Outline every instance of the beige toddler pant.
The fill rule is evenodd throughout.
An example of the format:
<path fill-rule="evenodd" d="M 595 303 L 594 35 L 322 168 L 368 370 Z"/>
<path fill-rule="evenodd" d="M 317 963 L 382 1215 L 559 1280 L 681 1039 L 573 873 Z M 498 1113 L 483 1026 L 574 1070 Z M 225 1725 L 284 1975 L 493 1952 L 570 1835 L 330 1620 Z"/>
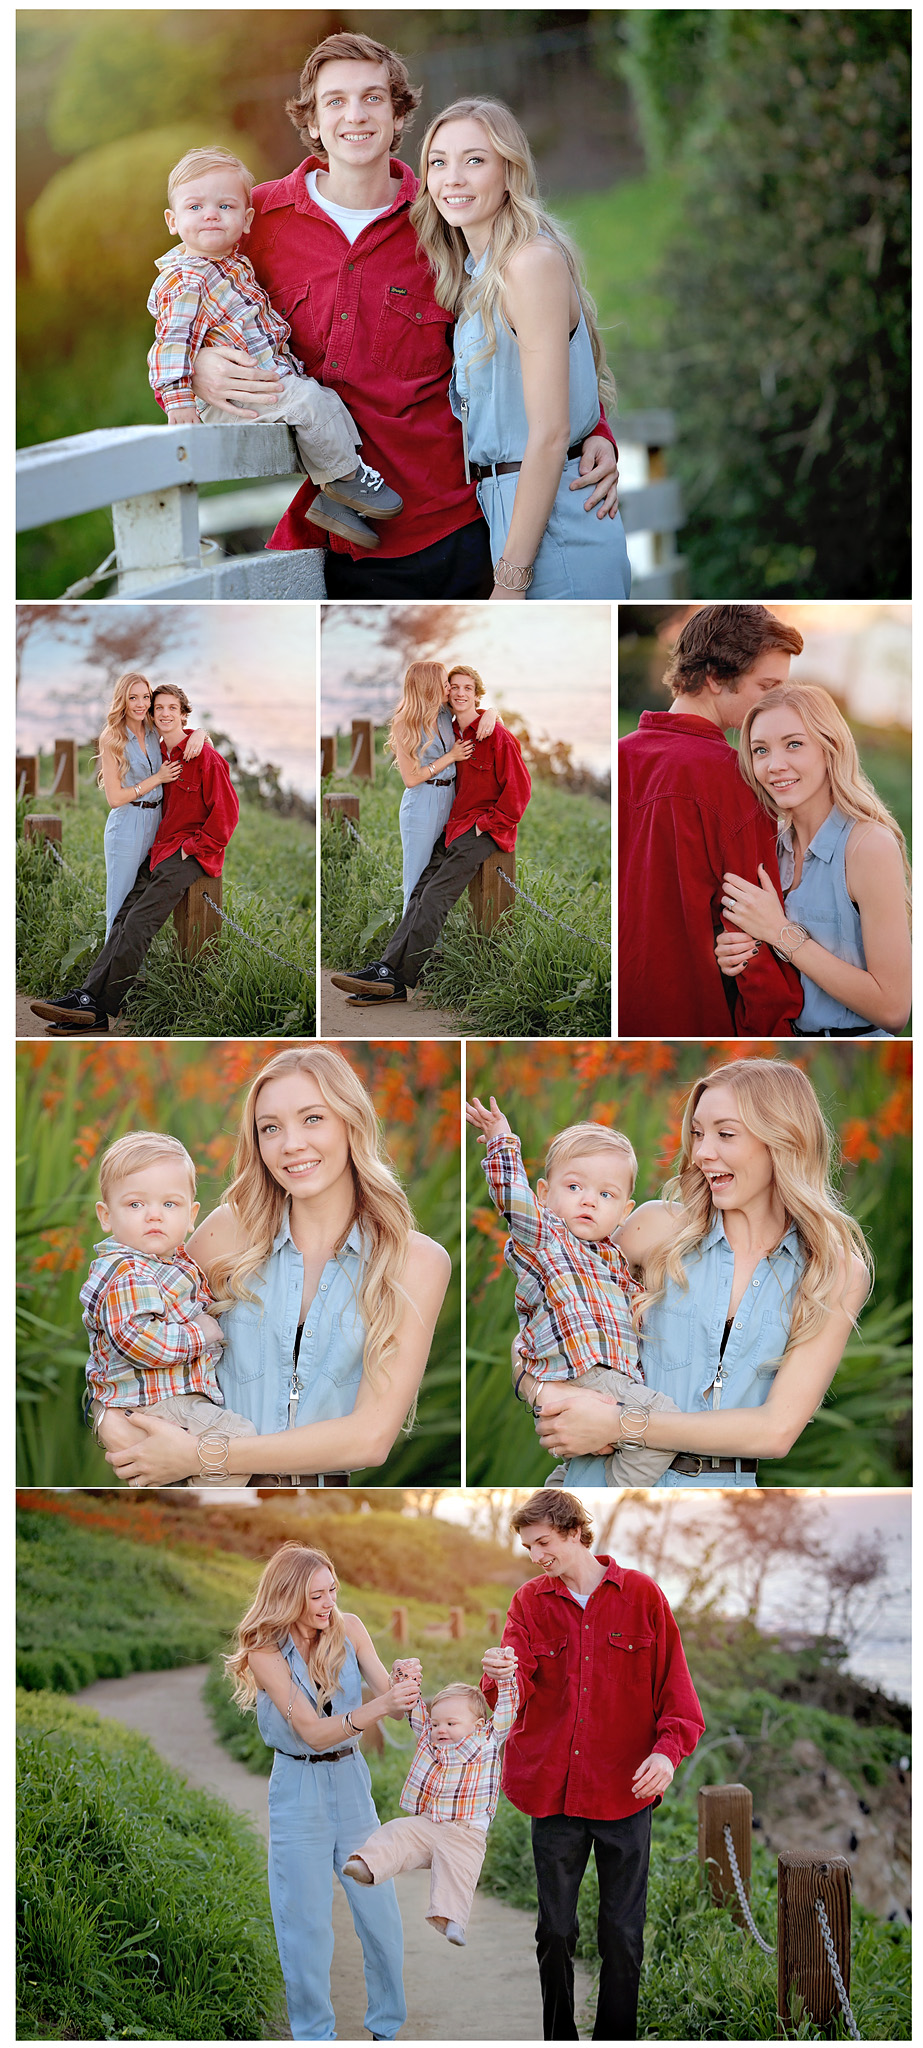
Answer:
<path fill-rule="evenodd" d="M 278 400 L 259 407 L 261 421 L 286 423 L 294 430 L 300 459 L 305 470 L 315 484 L 322 488 L 328 482 L 354 473 L 357 467 L 357 449 L 361 436 L 349 412 L 336 392 L 305 376 L 288 375 L 281 379 L 284 389 Z M 224 425 L 233 424 L 225 410 L 206 403 L 199 410 L 200 419 L 206 423 Z"/>
<path fill-rule="evenodd" d="M 680 1412 L 671 1397 L 652 1389 L 609 1367 L 591 1367 L 577 1379 L 566 1382 L 569 1386 L 593 1387 L 615 1402 L 630 1409 L 661 1413 Z M 606 1483 L 608 1487 L 647 1486 L 654 1484 L 671 1465 L 676 1452 L 623 1445 L 605 1458 Z M 544 1484 L 566 1483 L 566 1465 L 552 1473 Z M 541 1385 L 555 1384 L 546 1380 Z M 536 1398 L 540 1407 L 540 1392 Z"/>
<path fill-rule="evenodd" d="M 220 1406 L 202 1394 L 191 1393 L 167 1397 L 146 1405 L 145 1410 L 115 1409 L 113 1404 L 103 1404 L 95 1398 L 91 1405 L 91 1415 L 98 1442 L 97 1424 L 109 1412 L 125 1413 L 142 1412 L 175 1422 L 195 1436 L 210 1432 L 227 1437 L 252 1437 L 258 1433 L 252 1423 L 235 1412 Z M 173 1483 L 190 1486 L 201 1485 L 239 1487 L 246 1483 L 246 1478 L 238 1472 L 218 1480 L 206 1480 L 196 1477 Z"/>
<path fill-rule="evenodd" d="M 462 1928 L 466 1926 L 486 1849 L 487 1831 L 469 1822 L 436 1822 L 424 1815 L 410 1815 L 387 1822 L 356 1853 L 366 1864 L 378 1884 L 403 1870 L 431 1867 L 430 1903 L 426 1918 L 442 1932 L 441 1922 L 453 1920 Z"/>

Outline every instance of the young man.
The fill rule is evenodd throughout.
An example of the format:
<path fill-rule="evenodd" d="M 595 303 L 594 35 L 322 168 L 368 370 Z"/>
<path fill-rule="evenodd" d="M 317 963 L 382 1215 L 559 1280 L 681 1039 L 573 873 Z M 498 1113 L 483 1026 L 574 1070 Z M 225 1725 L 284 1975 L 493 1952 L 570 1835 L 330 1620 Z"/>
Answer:
<path fill-rule="evenodd" d="M 332 984 L 368 999 L 406 1000 L 407 986 L 415 986 L 436 946 L 449 912 L 488 855 L 514 848 L 518 824 L 531 796 L 531 780 L 516 739 L 499 723 L 488 737 L 474 740 L 471 758 L 456 765 L 456 793 L 446 828 L 437 841 L 428 864 L 414 887 L 403 918 L 379 960 L 348 974 L 332 974 Z M 485 685 L 475 671 L 457 666 L 450 670 L 450 702 L 459 735 L 473 727 Z"/>
<path fill-rule="evenodd" d="M 141 863 L 134 883 L 115 916 L 106 943 L 79 990 L 53 1000 L 31 1003 L 31 1011 L 65 1031 L 107 1033 L 109 1015 L 117 1016 L 154 937 L 194 881 L 221 875 L 225 850 L 239 819 L 239 805 L 225 760 L 215 749 L 207 745 L 195 760 L 183 761 L 181 778 L 165 787 L 162 819 L 149 855 Z M 182 721 L 190 715 L 190 702 L 181 689 L 165 685 L 153 690 L 151 708 L 164 759 L 181 760 L 189 734 Z"/>
<path fill-rule="evenodd" d="M 273 305 L 291 326 L 291 346 L 309 375 L 338 392 L 361 431 L 363 456 L 402 496 L 405 511 L 383 531 L 374 559 L 338 538 L 326 556 L 329 597 L 409 598 L 490 596 L 493 583 L 487 528 L 465 476 L 461 432 L 447 401 L 452 362 L 452 315 L 438 305 L 407 214 L 418 187 L 413 171 L 394 158 L 405 122 L 420 102 L 400 56 L 365 35 L 338 32 L 317 46 L 304 65 L 298 97 L 288 103 L 289 116 L 312 155 L 287 176 L 253 190 L 254 220 L 243 247 Z M 236 417 L 253 417 L 281 395 L 278 381 L 240 352 L 220 347 L 200 352 L 193 379 L 196 396 Z M 615 448 L 603 422 L 584 444 L 580 488 L 588 491 L 588 517 L 618 509 Z M 286 550 L 324 547 L 329 538 L 306 517 L 312 493 L 308 484 L 297 494 L 268 545 Z"/>
<path fill-rule="evenodd" d="M 535 1494 L 512 1516 L 511 1524 L 541 1574 L 514 1593 L 501 1643 L 516 1653 L 520 1705 L 504 1751 L 501 1786 L 513 1805 L 530 1816 L 538 1895 L 537 1952 L 543 2003 L 544 2039 L 576 2039 L 573 1962 L 578 1932 L 577 1905 L 580 1883 L 593 1847 L 599 1883 L 598 1942 L 601 1966 L 594 2039 L 635 2040 L 653 1807 L 660 1803 L 680 1760 L 694 1751 L 705 1724 L 670 1607 L 654 1580 L 593 1553 L 590 1521 L 577 1496 L 548 1487 Z M 489 1702 L 494 1699 L 494 1682 L 486 1675 L 481 1685 Z"/>
<path fill-rule="evenodd" d="M 643 711 L 637 731 L 619 742 L 619 880 L 618 1031 L 623 1036 L 784 1036 L 802 1008 L 802 988 L 796 970 L 763 946 L 739 986 L 722 978 L 715 956 L 715 939 L 722 927 L 722 879 L 727 870 L 757 880 L 760 861 L 779 890 L 774 826 L 740 775 L 735 753 L 726 738 L 766 690 L 788 679 L 791 656 L 802 651 L 802 635 L 756 603 L 708 606 L 694 615 L 680 634 L 665 676 L 674 698 L 668 712 Z"/>

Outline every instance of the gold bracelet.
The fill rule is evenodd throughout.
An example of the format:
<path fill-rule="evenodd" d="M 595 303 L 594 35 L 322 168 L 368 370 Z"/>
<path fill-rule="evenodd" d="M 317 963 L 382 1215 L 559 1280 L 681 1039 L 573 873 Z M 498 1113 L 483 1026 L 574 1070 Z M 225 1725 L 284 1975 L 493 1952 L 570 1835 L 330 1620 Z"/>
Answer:
<path fill-rule="evenodd" d="M 494 565 L 493 574 L 494 584 L 513 591 L 526 590 L 531 585 L 534 575 L 534 565 L 512 565 L 502 555 Z"/>

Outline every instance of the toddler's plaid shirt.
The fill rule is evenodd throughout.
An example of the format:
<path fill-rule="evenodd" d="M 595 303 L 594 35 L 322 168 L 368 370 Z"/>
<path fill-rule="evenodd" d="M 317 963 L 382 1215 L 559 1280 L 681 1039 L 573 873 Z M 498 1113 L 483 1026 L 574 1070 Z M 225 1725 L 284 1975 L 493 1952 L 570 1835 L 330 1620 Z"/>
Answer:
<path fill-rule="evenodd" d="M 219 1352 L 191 1318 L 197 1307 L 209 1312 L 213 1299 L 203 1274 L 182 1246 L 163 1262 L 108 1238 L 94 1248 L 96 1254 L 79 1298 L 84 1305 L 83 1321 L 91 1341 L 91 1357 L 86 1369 L 89 1395 L 109 1407 L 142 1408 L 172 1395 L 198 1393 L 223 1406 L 225 1402 L 214 1371 Z"/>
<path fill-rule="evenodd" d="M 471 1822 L 486 1828 L 495 1813 L 500 1789 L 501 1746 L 515 1719 L 519 1688 L 514 1674 L 498 1681 L 498 1698 L 491 1719 L 480 1723 L 471 1736 L 458 1743 L 439 1746 L 432 1741 L 430 1715 L 422 1701 L 410 1711 L 410 1722 L 419 1740 L 400 1798 L 401 1807 L 408 1813 L 424 1814 L 436 1822 Z"/>
<path fill-rule="evenodd" d="M 277 375 L 298 374 L 303 368 L 287 347 L 291 327 L 273 308 L 257 280 L 249 258 L 237 254 L 221 259 L 189 256 L 178 248 L 157 259 L 158 278 L 149 295 L 148 306 L 156 321 L 156 338 L 148 356 L 150 383 L 162 398 L 169 417 L 170 408 L 195 404 L 191 378 L 196 358 L 206 340 L 245 350 L 262 369 L 274 371 Z"/>

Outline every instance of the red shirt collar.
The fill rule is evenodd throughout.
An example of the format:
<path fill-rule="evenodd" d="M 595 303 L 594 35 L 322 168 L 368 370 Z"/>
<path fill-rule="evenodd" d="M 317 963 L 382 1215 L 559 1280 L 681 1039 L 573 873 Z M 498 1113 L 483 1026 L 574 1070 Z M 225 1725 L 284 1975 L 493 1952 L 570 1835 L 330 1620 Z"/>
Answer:
<path fill-rule="evenodd" d="M 625 1569 L 619 1566 L 614 1558 L 600 1554 L 597 1561 L 605 1566 L 604 1578 L 598 1583 L 612 1582 L 619 1590 L 623 1589 Z M 543 1576 L 538 1582 L 537 1591 L 573 1598 L 572 1592 L 557 1578 Z"/>
<path fill-rule="evenodd" d="M 679 731 L 703 739 L 710 739 L 725 747 L 729 746 L 722 729 L 710 720 L 691 713 L 660 712 L 644 710 L 639 721 L 639 730 Z"/>
<path fill-rule="evenodd" d="M 325 159 L 311 155 L 284 178 L 269 183 L 261 189 L 260 209 L 263 214 L 283 207 L 294 206 L 296 212 L 307 213 L 320 210 L 309 194 L 306 181 L 307 173 L 313 170 L 326 170 L 328 166 Z M 395 211 L 399 205 L 409 205 L 416 196 L 418 187 L 414 172 L 397 158 L 391 158 L 389 167 L 392 184 L 396 187 L 388 213 Z"/>

